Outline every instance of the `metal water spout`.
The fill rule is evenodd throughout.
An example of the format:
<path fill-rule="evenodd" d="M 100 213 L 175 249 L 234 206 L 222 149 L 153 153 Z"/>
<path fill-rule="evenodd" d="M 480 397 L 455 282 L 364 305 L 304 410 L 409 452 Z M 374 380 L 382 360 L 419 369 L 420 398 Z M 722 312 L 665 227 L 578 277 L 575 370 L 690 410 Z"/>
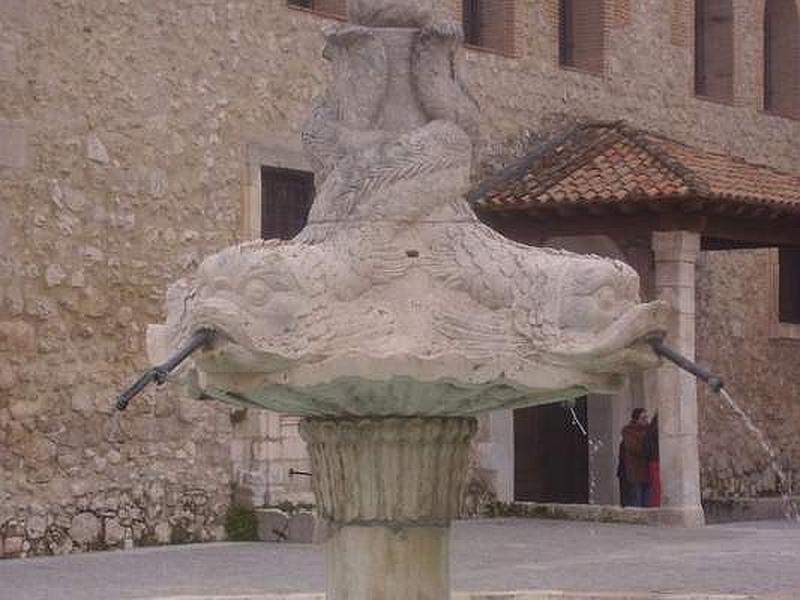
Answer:
<path fill-rule="evenodd" d="M 665 358 L 696 377 L 707 383 L 715 393 L 720 393 L 724 386 L 722 379 L 705 368 L 690 360 L 673 349 L 665 345 L 662 340 L 658 339 L 649 342 L 656 354 Z"/>
<path fill-rule="evenodd" d="M 169 374 L 197 350 L 204 347 L 209 347 L 215 338 L 216 332 L 209 328 L 203 328 L 194 333 L 187 343 L 171 356 L 167 361 L 148 370 L 135 382 L 117 397 L 114 405 L 119 412 L 125 410 L 132 399 L 144 390 L 147 385 L 154 381 L 159 386 L 164 384 Z"/>

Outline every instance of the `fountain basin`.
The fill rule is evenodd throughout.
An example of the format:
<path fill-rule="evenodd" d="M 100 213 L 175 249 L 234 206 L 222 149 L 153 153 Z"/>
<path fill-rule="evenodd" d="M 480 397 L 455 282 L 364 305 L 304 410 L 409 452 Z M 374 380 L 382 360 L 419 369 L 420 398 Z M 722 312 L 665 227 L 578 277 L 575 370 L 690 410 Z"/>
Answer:
<path fill-rule="evenodd" d="M 592 346 L 568 352 L 544 352 L 531 356 L 512 353 L 489 355 L 472 353 L 457 345 L 448 353 L 434 354 L 430 350 L 390 351 L 404 345 L 402 340 L 383 339 L 389 349 L 380 356 L 346 348 L 331 356 L 281 353 L 281 349 L 255 352 L 238 344 L 222 330 L 212 348 L 198 352 L 181 375 L 192 396 L 246 406 L 254 406 L 294 415 L 319 417 L 390 416 L 467 416 L 498 409 L 512 409 L 580 397 L 588 393 L 614 393 L 624 382 L 623 373 L 631 369 L 655 366 L 659 361 L 646 341 L 663 335 L 659 326 L 669 315 L 663 302 L 639 306 L 611 327 L 612 333 L 599 335 Z M 157 363 L 172 350 L 174 342 L 168 327 L 152 324 L 148 330 L 148 349 L 151 361 Z"/>

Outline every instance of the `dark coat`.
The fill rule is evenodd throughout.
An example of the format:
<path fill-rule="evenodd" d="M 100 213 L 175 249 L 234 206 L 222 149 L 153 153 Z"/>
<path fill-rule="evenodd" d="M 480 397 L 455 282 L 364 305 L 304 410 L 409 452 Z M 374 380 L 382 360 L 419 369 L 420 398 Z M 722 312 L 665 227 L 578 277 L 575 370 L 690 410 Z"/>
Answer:
<path fill-rule="evenodd" d="M 657 417 L 655 417 L 651 422 L 644 440 L 644 448 L 645 454 L 649 461 L 656 462 L 659 460 L 659 437 Z"/>
<path fill-rule="evenodd" d="M 622 441 L 624 449 L 623 458 L 623 464 L 625 477 L 628 482 L 643 483 L 649 482 L 650 479 L 649 474 L 648 459 L 645 448 L 645 440 L 649 427 L 630 423 L 622 429 Z"/>

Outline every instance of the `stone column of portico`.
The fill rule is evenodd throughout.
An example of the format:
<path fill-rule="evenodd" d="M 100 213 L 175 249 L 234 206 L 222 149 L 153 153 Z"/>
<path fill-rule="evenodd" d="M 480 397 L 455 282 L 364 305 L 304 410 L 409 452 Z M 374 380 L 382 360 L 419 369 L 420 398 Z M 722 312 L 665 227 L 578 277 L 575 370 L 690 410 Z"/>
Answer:
<path fill-rule="evenodd" d="M 699 474 L 697 387 L 696 378 L 665 361 L 655 372 L 653 393 L 658 403 L 660 459 L 662 490 L 661 520 L 665 524 L 691 527 L 703 525 L 705 521 L 701 502 Z M 666 340 L 669 345 L 692 360 L 695 352 L 695 268 L 700 249 L 700 234 L 688 231 L 653 232 L 652 244 L 655 262 L 654 284 L 656 297 L 667 301 L 674 309 Z"/>
<path fill-rule="evenodd" d="M 326 551 L 326 600 L 449 600 L 449 524 L 458 514 L 468 463 L 470 441 L 478 427 L 475 418 L 365 418 L 361 419 L 308 419 L 301 423 L 300 432 L 308 447 L 314 475 L 314 489 L 321 517 L 329 522 L 330 533 Z"/>

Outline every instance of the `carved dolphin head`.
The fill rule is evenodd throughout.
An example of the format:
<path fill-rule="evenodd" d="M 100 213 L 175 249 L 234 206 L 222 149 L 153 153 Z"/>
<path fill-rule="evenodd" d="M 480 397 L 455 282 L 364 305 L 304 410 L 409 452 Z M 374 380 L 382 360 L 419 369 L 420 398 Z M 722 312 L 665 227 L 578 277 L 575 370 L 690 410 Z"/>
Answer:
<path fill-rule="evenodd" d="M 665 333 L 670 312 L 668 305 L 662 301 L 642 303 L 639 297 L 639 278 L 635 270 L 618 260 L 610 260 L 592 256 L 576 257 L 571 260 L 564 260 L 556 318 L 559 342 L 553 348 L 552 356 L 557 360 L 591 372 L 623 373 L 629 370 L 655 366 L 659 361 L 649 346 L 649 340 L 662 338 Z"/>
<path fill-rule="evenodd" d="M 280 243 L 276 241 L 258 241 L 228 248 L 204 260 L 191 279 L 179 281 L 170 288 L 167 298 L 167 327 L 172 346 L 176 347 L 194 332 L 202 328 L 213 328 L 218 334 L 218 341 L 214 346 L 234 346 L 239 349 L 238 368 L 246 368 L 251 359 L 244 359 L 248 354 L 254 360 L 275 345 L 284 344 L 287 337 L 296 341 L 296 323 L 310 312 L 310 302 L 292 270 L 289 258 L 278 250 Z"/>

